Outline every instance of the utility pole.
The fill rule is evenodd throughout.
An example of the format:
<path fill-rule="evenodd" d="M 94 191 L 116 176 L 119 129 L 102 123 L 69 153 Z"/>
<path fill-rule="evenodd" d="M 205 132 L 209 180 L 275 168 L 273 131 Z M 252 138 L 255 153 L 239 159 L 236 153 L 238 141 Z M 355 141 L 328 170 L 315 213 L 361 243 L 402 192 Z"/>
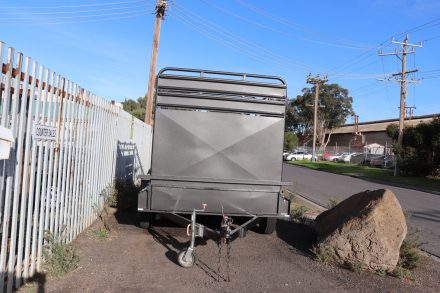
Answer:
<path fill-rule="evenodd" d="M 414 83 L 419 82 L 419 80 L 407 79 L 407 74 L 418 72 L 418 69 L 406 70 L 406 60 L 408 54 L 415 54 L 415 47 L 423 48 L 422 43 L 416 44 L 412 44 L 408 43 L 409 37 L 407 33 L 403 42 L 395 41 L 393 38 L 392 43 L 396 44 L 401 45 L 402 49 L 400 52 L 396 49 L 395 53 L 383 53 L 380 50 L 378 53 L 379 56 L 388 56 L 393 55 L 400 59 L 402 64 L 402 71 L 398 73 L 391 74 L 391 76 L 385 79 L 378 79 L 381 81 L 389 81 L 400 82 L 401 88 L 400 94 L 399 125 L 398 144 L 402 146 L 403 137 L 403 133 L 405 114 L 406 103 L 405 102 L 407 91 L 407 83 Z M 395 165 L 394 175 L 397 176 L 397 161 Z M 411 51 L 407 51 L 410 46 Z"/>
<path fill-rule="evenodd" d="M 310 73 L 307 79 L 307 83 L 312 84 L 315 86 L 314 109 L 314 114 L 313 131 L 313 135 L 312 156 L 312 161 L 316 161 L 316 145 L 317 125 L 318 121 L 317 120 L 318 100 L 319 96 L 319 89 L 321 84 L 323 84 L 328 80 L 326 76 L 324 78 L 320 78 L 319 73 L 316 77 L 312 77 Z"/>
<path fill-rule="evenodd" d="M 415 47 L 423 47 L 422 43 L 418 44 L 412 44 L 408 43 L 409 36 L 406 34 L 405 40 L 402 42 L 395 41 L 393 38 L 392 43 L 402 45 L 402 50 L 400 53 L 397 49 L 394 53 L 383 53 L 380 50 L 378 56 L 391 56 L 389 55 L 397 56 L 401 60 L 402 66 L 402 71 L 398 73 L 391 74 L 391 76 L 385 79 L 378 79 L 384 81 L 389 81 L 400 82 L 401 86 L 400 101 L 399 113 L 400 111 L 399 120 L 399 130 L 398 143 L 401 144 L 403 139 L 403 133 L 405 113 L 406 104 L 405 103 L 407 89 L 406 87 L 407 83 L 416 83 L 420 80 L 408 79 L 406 78 L 407 74 L 418 72 L 418 69 L 406 70 L 406 64 L 407 54 L 415 54 Z M 407 51 L 409 47 L 411 47 L 411 51 Z"/>
<path fill-rule="evenodd" d="M 161 22 L 164 17 L 167 5 L 167 0 L 157 0 L 156 9 L 156 16 L 154 30 L 152 50 L 150 65 L 150 68 L 147 98 L 146 108 L 145 123 L 153 125 L 153 111 L 154 93 L 156 74 L 157 61 L 159 42 L 160 36 Z"/>

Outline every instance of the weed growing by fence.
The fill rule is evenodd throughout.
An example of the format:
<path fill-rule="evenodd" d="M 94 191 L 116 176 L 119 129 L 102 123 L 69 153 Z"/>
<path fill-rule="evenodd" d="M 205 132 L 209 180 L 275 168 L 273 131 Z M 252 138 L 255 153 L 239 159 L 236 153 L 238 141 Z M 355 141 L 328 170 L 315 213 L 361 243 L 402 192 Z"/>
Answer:
<path fill-rule="evenodd" d="M 94 236 L 98 239 L 104 239 L 108 237 L 109 235 L 109 230 L 108 230 L 105 228 L 101 228 L 93 230 L 93 232 Z"/>
<path fill-rule="evenodd" d="M 102 226 L 97 229 L 93 230 L 92 232 L 96 238 L 100 239 L 107 238 L 111 229 L 107 222 L 110 207 L 116 206 L 117 200 L 117 192 L 115 188 L 112 184 L 108 184 L 102 191 L 100 195 L 102 197 L 103 203 L 101 210 L 98 205 L 95 204 L 93 207 L 94 210 L 101 222 Z"/>
<path fill-rule="evenodd" d="M 69 272 L 77 268 L 79 264 L 79 257 L 75 249 L 71 246 L 65 244 L 63 233 L 60 233 L 60 236 L 56 237 L 52 234 L 50 232 L 46 231 L 44 238 L 46 240 L 46 244 L 44 252 L 44 265 L 45 269 L 50 276 L 58 277 L 64 275 Z"/>

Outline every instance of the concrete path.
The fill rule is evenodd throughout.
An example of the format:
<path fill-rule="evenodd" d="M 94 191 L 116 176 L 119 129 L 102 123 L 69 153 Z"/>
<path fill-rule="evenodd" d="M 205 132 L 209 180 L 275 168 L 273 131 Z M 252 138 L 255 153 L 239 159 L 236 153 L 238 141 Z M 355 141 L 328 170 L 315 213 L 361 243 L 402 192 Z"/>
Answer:
<path fill-rule="evenodd" d="M 421 228 L 421 241 L 425 243 L 421 246 L 424 250 L 437 256 L 440 256 L 440 195 L 426 192 L 417 191 L 410 189 L 372 182 L 365 179 L 360 179 L 347 176 L 312 170 L 307 168 L 288 164 L 284 164 L 283 177 L 283 181 L 294 183 L 289 189 L 319 204 L 326 206 L 330 198 L 337 198 L 341 200 L 361 191 L 387 188 L 393 191 L 398 198 L 403 208 L 410 214 L 409 223 L 414 226 Z"/>

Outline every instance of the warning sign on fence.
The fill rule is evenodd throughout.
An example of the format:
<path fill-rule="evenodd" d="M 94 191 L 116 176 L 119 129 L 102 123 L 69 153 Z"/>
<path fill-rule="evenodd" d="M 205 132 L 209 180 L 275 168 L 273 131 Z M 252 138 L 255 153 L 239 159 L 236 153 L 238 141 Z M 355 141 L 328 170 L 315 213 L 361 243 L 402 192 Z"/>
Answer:
<path fill-rule="evenodd" d="M 39 140 L 47 140 L 56 141 L 57 129 L 58 128 L 49 126 L 42 125 L 38 125 L 38 124 L 35 126 L 34 139 Z"/>

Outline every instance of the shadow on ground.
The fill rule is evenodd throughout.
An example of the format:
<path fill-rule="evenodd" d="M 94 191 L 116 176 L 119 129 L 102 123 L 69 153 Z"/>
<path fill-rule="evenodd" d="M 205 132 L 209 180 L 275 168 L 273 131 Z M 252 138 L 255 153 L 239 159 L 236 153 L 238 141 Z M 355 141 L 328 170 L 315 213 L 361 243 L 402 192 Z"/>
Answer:
<path fill-rule="evenodd" d="M 20 290 L 24 290 L 24 292 L 46 293 L 46 288 L 45 288 L 47 280 L 46 274 L 44 273 L 37 273 L 31 278 L 26 280 L 26 283 L 21 286 Z M 1 289 L 0 292 L 4 292 Z M 10 277 L 12 276 L 8 276 L 8 278 Z"/>
<path fill-rule="evenodd" d="M 313 256 L 311 250 L 316 242 L 316 232 L 312 226 L 285 220 L 278 220 L 276 228 L 276 232 L 278 237 L 291 247 L 291 249 L 295 249 L 303 255 L 311 257 Z"/>

